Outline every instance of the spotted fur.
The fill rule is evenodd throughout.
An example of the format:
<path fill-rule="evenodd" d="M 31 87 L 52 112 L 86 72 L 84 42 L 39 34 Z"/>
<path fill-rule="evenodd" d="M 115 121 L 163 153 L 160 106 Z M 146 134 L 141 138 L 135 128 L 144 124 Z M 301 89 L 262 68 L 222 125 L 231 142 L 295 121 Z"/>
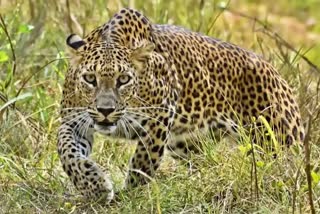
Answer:
<path fill-rule="evenodd" d="M 108 176 L 89 156 L 92 149 L 94 130 L 107 135 L 120 136 L 137 140 L 138 144 L 130 163 L 126 186 L 131 187 L 148 182 L 148 177 L 153 177 L 162 159 L 166 145 L 176 156 L 187 157 L 190 146 L 191 131 L 221 130 L 235 137 L 239 137 L 240 127 L 244 127 L 249 131 L 253 127 L 264 126 L 260 119 L 262 115 L 273 129 L 277 141 L 287 146 L 304 141 L 304 132 L 297 103 L 289 86 L 272 65 L 259 56 L 235 45 L 175 26 L 153 24 L 140 12 L 130 9 L 123 9 L 107 23 L 96 29 L 83 39 L 75 35 L 68 36 L 67 43 L 75 53 L 70 63 L 64 86 L 61 115 L 62 119 L 58 140 L 58 150 L 63 167 L 79 191 L 88 196 L 100 196 L 105 193 L 110 200 L 113 196 L 112 184 Z M 256 136 L 251 140 L 260 141 Z"/>

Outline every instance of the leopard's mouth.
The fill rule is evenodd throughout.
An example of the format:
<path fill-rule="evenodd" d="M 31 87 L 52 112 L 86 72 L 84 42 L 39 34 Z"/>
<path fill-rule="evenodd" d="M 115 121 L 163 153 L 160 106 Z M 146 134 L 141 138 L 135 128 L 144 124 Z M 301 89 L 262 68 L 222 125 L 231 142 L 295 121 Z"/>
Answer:
<path fill-rule="evenodd" d="M 101 122 L 96 122 L 95 124 L 99 125 L 100 126 L 105 127 L 116 126 L 116 122 L 103 121 Z"/>
<path fill-rule="evenodd" d="M 100 122 L 95 122 L 94 125 L 94 129 L 98 132 L 102 134 L 108 135 L 112 133 L 116 130 L 117 126 L 117 122 L 102 121 Z"/>

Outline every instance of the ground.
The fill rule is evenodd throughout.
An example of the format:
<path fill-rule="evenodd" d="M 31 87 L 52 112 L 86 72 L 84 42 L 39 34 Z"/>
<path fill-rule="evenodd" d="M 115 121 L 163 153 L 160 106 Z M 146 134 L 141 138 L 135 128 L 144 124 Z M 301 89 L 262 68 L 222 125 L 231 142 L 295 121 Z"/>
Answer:
<path fill-rule="evenodd" d="M 301 213 L 311 212 L 305 169 L 304 155 L 296 148 L 280 153 L 277 159 L 259 153 L 259 147 L 255 151 L 255 157 L 246 155 L 251 145 L 244 136 L 240 143 L 227 140 L 220 142 L 205 136 L 200 136 L 205 146 L 201 154 L 191 157 L 195 170 L 190 172 L 187 166 L 168 158 L 161 168 L 155 180 L 147 185 L 128 192 L 120 191 L 119 201 L 108 206 L 102 201 L 97 202 L 84 199 L 78 195 L 61 167 L 56 150 L 56 136 L 59 117 L 58 113 L 68 54 L 65 42 L 66 37 L 72 32 L 82 35 L 106 21 L 123 6 L 130 6 L 142 11 L 155 23 L 167 23 L 179 25 L 234 43 L 263 55 L 274 65 L 294 89 L 302 112 L 304 123 L 309 126 L 308 141 L 311 145 L 311 169 L 313 198 L 316 211 L 320 213 L 320 181 L 319 162 L 320 117 L 319 102 L 320 64 L 318 58 L 320 54 L 320 5 L 317 0 L 278 0 L 276 5 L 272 1 L 246 0 L 215 1 L 198 0 L 156 1 L 108 1 L 98 0 L 90 2 L 82 0 L 69 1 L 1 0 L 0 5 L 1 9 L 0 52 L 0 213 L 99 213 L 103 212 L 114 213 L 284 213 L 292 212 Z M 117 190 L 121 190 L 129 157 L 133 152 L 134 144 L 117 140 L 107 139 L 98 135 L 94 147 L 94 159 L 111 173 Z"/>

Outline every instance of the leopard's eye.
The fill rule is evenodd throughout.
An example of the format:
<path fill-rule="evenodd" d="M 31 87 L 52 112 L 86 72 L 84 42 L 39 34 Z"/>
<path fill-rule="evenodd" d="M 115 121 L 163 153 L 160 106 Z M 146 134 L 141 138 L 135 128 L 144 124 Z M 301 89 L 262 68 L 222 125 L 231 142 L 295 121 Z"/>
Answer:
<path fill-rule="evenodd" d="M 88 74 L 84 74 L 83 77 L 83 78 L 87 83 L 92 85 L 95 86 L 97 85 L 96 78 L 95 74 L 91 73 L 86 73 Z"/>
<path fill-rule="evenodd" d="M 126 84 L 130 81 L 131 77 L 128 75 L 121 75 L 119 76 L 117 82 L 118 80 L 118 84 L 119 86 L 122 85 Z"/>

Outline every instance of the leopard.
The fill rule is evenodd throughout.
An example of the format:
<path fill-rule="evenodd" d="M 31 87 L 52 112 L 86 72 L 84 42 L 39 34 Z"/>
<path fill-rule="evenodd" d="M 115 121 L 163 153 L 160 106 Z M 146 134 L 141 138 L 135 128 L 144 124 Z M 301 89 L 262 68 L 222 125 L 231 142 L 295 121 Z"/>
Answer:
<path fill-rule="evenodd" d="M 90 157 L 93 147 L 95 132 L 116 138 L 123 138 L 136 141 L 135 151 L 130 160 L 124 186 L 128 189 L 146 184 L 154 177 L 167 149 L 173 155 L 184 158 L 190 158 L 190 153 L 197 150 L 192 142 L 194 132 L 205 133 L 214 132 L 240 138 L 244 131 L 251 132 L 253 126 L 258 128 L 267 138 L 275 141 L 285 149 L 293 145 L 301 145 L 305 137 L 305 133 L 299 108 L 293 90 L 272 64 L 259 55 L 229 42 L 223 41 L 179 26 L 166 24 L 155 24 L 139 11 L 129 8 L 123 8 L 107 22 L 96 28 L 83 38 L 76 34 L 71 34 L 66 40 L 71 56 L 63 87 L 60 115 L 61 123 L 58 132 L 58 153 L 63 169 L 81 194 L 90 197 L 103 197 L 110 202 L 115 194 L 113 184 L 108 173 Z M 266 121 L 272 129 L 273 136 L 266 132 L 262 121 Z M 250 139 L 257 143 L 262 136 Z M 260 140 L 263 144 L 267 140 Z"/>

